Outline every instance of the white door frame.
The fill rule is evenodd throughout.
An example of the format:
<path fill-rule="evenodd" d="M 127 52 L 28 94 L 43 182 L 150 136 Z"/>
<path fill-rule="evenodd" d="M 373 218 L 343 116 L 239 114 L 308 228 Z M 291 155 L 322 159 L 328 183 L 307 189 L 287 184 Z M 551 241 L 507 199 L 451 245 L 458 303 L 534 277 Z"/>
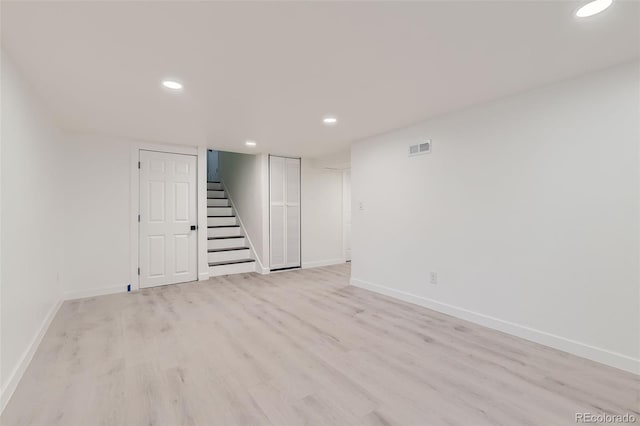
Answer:
<path fill-rule="evenodd" d="M 196 181 L 198 229 L 197 258 L 198 280 L 205 280 L 209 278 L 208 265 L 206 258 L 207 224 L 206 211 L 206 185 L 198 184 L 206 181 L 206 147 L 196 147 L 138 142 L 131 145 L 130 166 L 130 278 L 131 291 L 136 291 L 140 289 L 138 272 L 139 264 L 139 224 L 138 220 L 139 208 L 139 183 L 140 179 L 138 166 L 140 150 L 143 150 L 177 154 L 192 155 L 197 157 L 197 177 Z"/>

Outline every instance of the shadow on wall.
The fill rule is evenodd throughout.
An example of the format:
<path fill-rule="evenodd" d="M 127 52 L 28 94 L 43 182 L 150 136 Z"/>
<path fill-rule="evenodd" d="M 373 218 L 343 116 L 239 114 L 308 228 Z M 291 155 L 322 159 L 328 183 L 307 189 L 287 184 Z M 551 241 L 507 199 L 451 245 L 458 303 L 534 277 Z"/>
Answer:
<path fill-rule="evenodd" d="M 219 181 L 218 168 L 218 151 L 212 150 L 208 150 L 207 161 L 207 180 L 210 182 L 214 182 Z"/>

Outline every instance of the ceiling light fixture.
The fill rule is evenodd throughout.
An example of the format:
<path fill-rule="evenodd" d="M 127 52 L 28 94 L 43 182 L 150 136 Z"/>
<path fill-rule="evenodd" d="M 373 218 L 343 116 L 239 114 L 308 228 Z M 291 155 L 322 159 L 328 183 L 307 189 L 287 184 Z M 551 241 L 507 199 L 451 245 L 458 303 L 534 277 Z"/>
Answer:
<path fill-rule="evenodd" d="M 576 17 L 582 18 L 592 16 L 601 12 L 608 8 L 613 2 L 613 0 L 595 0 L 579 8 L 576 13 Z"/>
<path fill-rule="evenodd" d="M 162 80 L 162 85 L 166 88 L 177 91 L 177 90 L 181 90 L 183 88 L 183 84 L 177 81 L 173 80 Z"/>
<path fill-rule="evenodd" d="M 333 125 L 337 124 L 337 119 L 336 117 L 328 116 L 323 119 L 323 123 L 326 125 Z"/>
<path fill-rule="evenodd" d="M 245 145 L 252 147 L 254 147 L 258 144 L 256 142 L 251 140 L 247 140 L 246 142 L 245 140 Z"/>

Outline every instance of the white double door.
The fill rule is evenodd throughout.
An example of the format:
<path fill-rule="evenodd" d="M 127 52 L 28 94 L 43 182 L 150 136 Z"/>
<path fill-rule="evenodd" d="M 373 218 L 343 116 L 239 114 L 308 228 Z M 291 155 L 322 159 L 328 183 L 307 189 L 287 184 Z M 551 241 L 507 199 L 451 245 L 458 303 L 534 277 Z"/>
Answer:
<path fill-rule="evenodd" d="M 270 156 L 270 174 L 270 270 L 287 268 L 300 267 L 301 258 L 300 247 L 300 159 Z"/>
<path fill-rule="evenodd" d="M 141 288 L 192 281 L 197 279 L 197 165 L 196 156 L 140 150 L 139 233 L 139 271 Z"/>

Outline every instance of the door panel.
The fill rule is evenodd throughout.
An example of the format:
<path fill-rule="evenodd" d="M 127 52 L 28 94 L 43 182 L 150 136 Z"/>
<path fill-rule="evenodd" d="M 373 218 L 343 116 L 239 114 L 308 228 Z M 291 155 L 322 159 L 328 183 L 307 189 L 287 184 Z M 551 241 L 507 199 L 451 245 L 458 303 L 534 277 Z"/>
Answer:
<path fill-rule="evenodd" d="M 165 202 L 165 186 L 164 182 L 152 181 L 148 182 L 149 194 L 148 196 L 149 222 L 164 222 L 165 220 L 164 210 Z"/>
<path fill-rule="evenodd" d="M 197 280 L 197 232 L 191 230 L 189 226 L 197 224 L 196 156 L 140 150 L 140 219 L 139 234 L 140 260 L 140 288 Z"/>
<path fill-rule="evenodd" d="M 271 244 L 270 256 L 271 268 L 280 268 L 285 267 L 286 262 L 285 249 L 285 223 L 284 206 L 280 205 L 281 206 L 271 206 L 270 216 L 271 218 L 271 236 L 270 240 Z"/>
<path fill-rule="evenodd" d="M 289 158 L 270 156 L 270 269 L 276 269 L 300 266 L 300 160 Z"/>
<path fill-rule="evenodd" d="M 149 276 L 154 278 L 165 277 L 165 266 L 164 262 L 165 256 L 165 235 L 149 235 L 147 238 L 149 251 L 147 267 Z"/>
<path fill-rule="evenodd" d="M 183 235 L 176 235 L 174 238 L 175 266 L 174 270 L 176 274 L 188 274 L 189 270 L 189 240 L 187 236 Z"/>
<path fill-rule="evenodd" d="M 184 182 L 178 182 L 174 184 L 175 202 L 175 218 L 176 222 L 180 222 L 185 223 L 189 222 L 189 206 L 190 201 L 189 192 L 189 184 Z"/>
<path fill-rule="evenodd" d="M 300 266 L 300 214 L 298 205 L 287 205 L 286 210 L 286 263 L 287 267 L 291 267 Z"/>
<path fill-rule="evenodd" d="M 299 203 L 300 191 L 300 159 L 292 159 L 286 158 L 286 184 L 285 182 L 286 190 L 286 201 L 287 205 L 296 205 Z"/>
<path fill-rule="evenodd" d="M 270 156 L 270 200 L 272 204 L 281 204 L 284 202 L 285 188 L 284 180 L 285 174 L 285 159 L 281 157 L 276 157 Z"/>

